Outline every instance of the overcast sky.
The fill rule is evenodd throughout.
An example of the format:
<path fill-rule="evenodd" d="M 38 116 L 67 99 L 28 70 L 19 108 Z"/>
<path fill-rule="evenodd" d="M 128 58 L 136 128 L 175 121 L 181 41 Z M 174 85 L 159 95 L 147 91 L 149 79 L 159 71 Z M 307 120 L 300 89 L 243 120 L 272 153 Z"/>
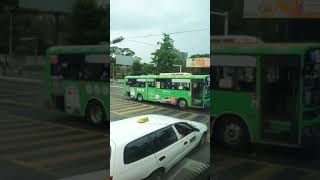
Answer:
<path fill-rule="evenodd" d="M 121 47 L 127 47 L 136 52 L 136 55 L 142 58 L 144 62 L 151 62 L 151 53 L 158 49 L 157 42 L 161 40 L 162 36 L 147 37 L 141 38 L 130 38 L 130 37 L 161 34 L 163 32 L 167 33 L 185 31 L 204 29 L 208 30 L 170 35 L 174 42 L 176 48 L 183 52 L 187 52 L 189 56 L 195 54 L 202 54 L 210 52 L 210 0 L 110 0 L 110 15 L 111 23 L 110 36 L 111 40 L 119 36 L 123 36 L 126 40 L 114 45 Z"/>

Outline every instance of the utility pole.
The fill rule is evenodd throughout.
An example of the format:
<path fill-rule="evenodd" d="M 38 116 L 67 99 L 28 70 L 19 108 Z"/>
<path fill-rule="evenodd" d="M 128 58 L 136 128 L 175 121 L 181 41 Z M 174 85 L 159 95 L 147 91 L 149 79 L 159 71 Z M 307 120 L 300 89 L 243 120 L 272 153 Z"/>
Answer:
<path fill-rule="evenodd" d="M 8 54 L 9 56 L 9 60 L 10 62 L 12 58 L 13 40 L 13 9 L 9 9 L 9 17 L 10 19 L 9 22 L 10 20 L 9 25 L 9 43 L 8 41 L 9 45 L 9 50 Z"/>
<path fill-rule="evenodd" d="M 211 14 L 224 17 L 224 34 L 226 37 L 229 33 L 229 13 L 227 12 L 221 12 L 211 11 Z"/>
<path fill-rule="evenodd" d="M 180 71 L 181 74 L 182 72 L 182 65 L 174 65 L 172 66 L 179 67 Z"/>

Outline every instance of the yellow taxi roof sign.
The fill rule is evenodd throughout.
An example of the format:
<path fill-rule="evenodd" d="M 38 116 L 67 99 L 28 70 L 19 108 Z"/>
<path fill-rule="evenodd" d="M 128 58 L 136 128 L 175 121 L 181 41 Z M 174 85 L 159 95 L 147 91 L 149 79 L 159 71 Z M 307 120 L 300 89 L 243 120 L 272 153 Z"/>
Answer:
<path fill-rule="evenodd" d="M 137 122 L 142 123 L 148 122 L 149 121 L 148 117 L 142 117 L 144 118 L 139 118 Z"/>

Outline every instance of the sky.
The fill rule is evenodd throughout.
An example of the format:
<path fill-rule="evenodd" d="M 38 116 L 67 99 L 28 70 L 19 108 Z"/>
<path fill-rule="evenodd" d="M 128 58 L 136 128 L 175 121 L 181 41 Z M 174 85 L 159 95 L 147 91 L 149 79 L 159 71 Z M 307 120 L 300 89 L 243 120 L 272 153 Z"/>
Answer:
<path fill-rule="evenodd" d="M 126 38 L 121 42 L 114 45 L 122 48 L 127 47 L 133 50 L 137 56 L 142 58 L 142 62 L 151 62 L 151 53 L 160 47 L 157 43 L 162 40 L 162 36 L 157 36 L 133 38 L 137 36 L 158 35 L 164 33 L 168 33 L 185 31 L 200 30 L 192 32 L 175 34 L 169 35 L 174 41 L 175 48 L 183 52 L 187 52 L 189 56 L 196 54 L 210 54 L 210 0 L 129 0 L 110 0 L 110 38 L 111 40 L 120 36 Z"/>

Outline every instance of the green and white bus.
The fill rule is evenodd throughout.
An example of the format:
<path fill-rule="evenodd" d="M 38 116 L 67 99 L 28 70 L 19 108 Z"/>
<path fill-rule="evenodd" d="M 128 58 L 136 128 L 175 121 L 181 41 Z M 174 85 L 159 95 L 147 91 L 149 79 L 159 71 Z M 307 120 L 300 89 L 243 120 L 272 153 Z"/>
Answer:
<path fill-rule="evenodd" d="M 314 136 L 319 136 L 320 124 L 320 44 L 313 43 L 289 44 L 253 43 L 241 44 L 216 43 L 211 51 L 211 64 L 212 94 L 211 115 L 213 119 L 212 124 L 211 122 L 213 138 L 227 147 L 236 148 L 244 147 L 250 143 L 258 143 L 280 145 L 291 147 L 301 147 L 311 143 Z"/>
<path fill-rule="evenodd" d="M 193 75 L 186 73 L 163 73 L 159 75 L 132 76 L 126 76 L 124 83 L 124 95 L 142 101 L 144 100 L 149 101 L 158 102 L 168 104 L 177 105 L 183 109 L 188 107 L 205 108 L 210 104 L 210 95 L 209 91 L 210 83 L 210 75 Z"/>
<path fill-rule="evenodd" d="M 47 50 L 47 53 L 45 65 L 45 78 L 48 106 L 66 112 L 70 114 L 84 117 L 88 120 L 95 124 L 104 124 L 109 123 L 109 104 L 110 99 L 109 88 L 109 65 L 107 52 L 109 51 L 109 47 L 105 45 L 94 45 L 90 46 L 62 46 L 52 47 Z"/>

